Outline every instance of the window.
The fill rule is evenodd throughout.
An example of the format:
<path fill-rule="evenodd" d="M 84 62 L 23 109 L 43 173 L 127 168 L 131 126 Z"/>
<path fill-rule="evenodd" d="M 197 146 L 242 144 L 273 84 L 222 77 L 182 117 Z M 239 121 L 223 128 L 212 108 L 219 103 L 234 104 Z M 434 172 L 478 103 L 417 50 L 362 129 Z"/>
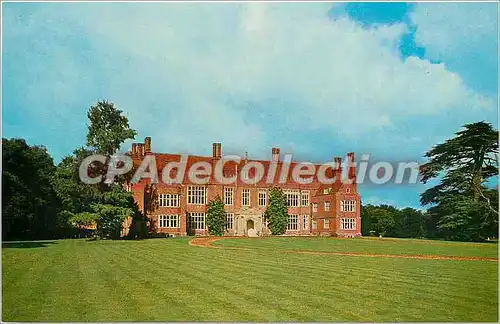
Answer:
<path fill-rule="evenodd" d="M 309 216 L 307 215 L 303 215 L 302 223 L 303 227 L 303 230 L 308 230 L 309 228 Z"/>
<path fill-rule="evenodd" d="M 233 220 L 234 214 L 232 213 L 227 213 L 226 215 L 227 219 L 226 226 L 226 230 L 232 230 L 233 228 Z"/>
<path fill-rule="evenodd" d="M 299 205 L 299 190 L 286 190 L 284 191 L 288 207 L 298 207 Z"/>
<path fill-rule="evenodd" d="M 348 187 L 347 186 L 345 192 L 348 193 L 352 192 L 350 191 L 352 190 Z"/>
<path fill-rule="evenodd" d="M 324 210 L 326 211 L 330 211 L 330 203 L 329 201 L 325 201 L 324 204 Z"/>
<path fill-rule="evenodd" d="M 179 195 L 177 194 L 160 194 L 159 193 L 158 198 L 159 207 L 179 207 Z"/>
<path fill-rule="evenodd" d="M 189 186 L 188 188 L 187 203 L 190 204 L 202 205 L 206 204 L 206 187 L 200 186 Z"/>
<path fill-rule="evenodd" d="M 356 228 L 356 220 L 353 218 L 342 218 L 341 221 L 341 227 L 342 229 L 351 230 Z"/>
<path fill-rule="evenodd" d="M 268 224 L 267 220 L 266 220 L 264 215 L 262 215 L 262 224 L 263 228 L 267 228 L 268 226 Z"/>
<path fill-rule="evenodd" d="M 316 220 L 312 220 L 311 226 L 312 224 L 312 229 L 316 229 L 317 227 L 317 221 Z"/>
<path fill-rule="evenodd" d="M 329 219 L 324 219 L 324 227 L 325 229 L 329 228 Z"/>
<path fill-rule="evenodd" d="M 250 206 L 250 189 L 243 189 L 242 192 L 242 206 Z"/>
<path fill-rule="evenodd" d="M 258 195 L 258 206 L 261 207 L 265 207 L 267 204 L 267 192 L 264 190 L 259 190 Z"/>
<path fill-rule="evenodd" d="M 159 215 L 158 218 L 158 224 L 160 228 L 179 228 L 179 215 Z"/>
<path fill-rule="evenodd" d="M 309 191 L 302 191 L 301 196 L 301 206 L 309 206 Z"/>
<path fill-rule="evenodd" d="M 312 210 L 313 212 L 317 212 L 318 208 L 318 204 L 317 203 L 313 203 L 312 206 Z"/>
<path fill-rule="evenodd" d="M 345 200 L 341 201 L 341 211 L 348 212 L 355 212 L 356 210 L 356 201 L 352 200 Z"/>
<path fill-rule="evenodd" d="M 234 197 L 234 188 L 230 187 L 225 187 L 224 190 L 224 201 L 225 205 L 233 205 Z"/>
<path fill-rule="evenodd" d="M 330 192 L 329 188 L 325 188 L 324 190 L 323 188 L 323 194 L 328 194 Z"/>
<path fill-rule="evenodd" d="M 196 229 L 200 230 L 201 229 L 205 229 L 205 213 L 202 213 L 197 212 L 193 213 L 190 213 L 190 228 L 196 230 Z"/>
<path fill-rule="evenodd" d="M 287 230 L 297 230 L 298 228 L 298 215 L 288 215 L 287 228 Z"/>

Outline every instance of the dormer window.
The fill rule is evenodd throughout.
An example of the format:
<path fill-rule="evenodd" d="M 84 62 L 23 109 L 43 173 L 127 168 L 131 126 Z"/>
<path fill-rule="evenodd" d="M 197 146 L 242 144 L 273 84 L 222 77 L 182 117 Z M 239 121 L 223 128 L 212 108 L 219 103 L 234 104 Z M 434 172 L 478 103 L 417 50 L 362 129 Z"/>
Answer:
<path fill-rule="evenodd" d="M 351 191 L 351 190 L 348 186 L 345 191 L 346 193 L 350 193 Z"/>
<path fill-rule="evenodd" d="M 323 194 L 328 194 L 330 190 L 329 188 L 325 188 L 324 190 L 323 188 Z"/>

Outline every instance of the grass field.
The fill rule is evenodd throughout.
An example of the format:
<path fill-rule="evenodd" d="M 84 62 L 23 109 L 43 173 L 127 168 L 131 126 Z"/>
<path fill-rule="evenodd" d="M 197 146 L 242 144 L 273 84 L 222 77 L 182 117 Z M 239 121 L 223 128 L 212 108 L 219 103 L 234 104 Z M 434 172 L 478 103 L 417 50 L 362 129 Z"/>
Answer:
<path fill-rule="evenodd" d="M 69 240 L 23 244 L 4 244 L 2 251 L 3 321 L 10 321 L 477 321 L 498 321 L 498 262 L 402 259 L 283 253 L 287 250 L 335 251 L 393 254 L 435 254 L 439 255 L 497 257 L 497 244 L 472 244 L 406 240 L 307 238 L 279 238 L 257 239 L 226 239 L 213 243 L 221 249 L 188 246 L 189 238 L 159 239 L 140 241 L 101 241 Z M 223 247 L 239 247 L 245 249 L 228 249 Z"/>

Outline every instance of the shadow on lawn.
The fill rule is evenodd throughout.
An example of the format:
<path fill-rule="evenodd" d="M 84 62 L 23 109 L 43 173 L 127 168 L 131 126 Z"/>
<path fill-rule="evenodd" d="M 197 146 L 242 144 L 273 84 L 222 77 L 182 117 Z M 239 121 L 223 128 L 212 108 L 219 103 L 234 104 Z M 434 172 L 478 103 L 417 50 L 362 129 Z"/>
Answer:
<path fill-rule="evenodd" d="M 21 242 L 17 241 L 18 242 L 2 242 L 2 248 L 32 248 L 47 247 L 50 245 L 55 243 L 55 241 L 25 241 Z"/>

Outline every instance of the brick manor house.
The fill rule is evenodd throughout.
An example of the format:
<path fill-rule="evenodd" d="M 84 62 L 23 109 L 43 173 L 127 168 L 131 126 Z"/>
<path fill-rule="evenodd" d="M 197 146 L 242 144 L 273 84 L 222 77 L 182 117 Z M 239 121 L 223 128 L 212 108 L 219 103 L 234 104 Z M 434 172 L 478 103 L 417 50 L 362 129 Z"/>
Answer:
<path fill-rule="evenodd" d="M 260 181 L 254 184 L 246 184 L 238 175 L 235 182 L 225 186 L 214 179 L 213 171 L 206 185 L 193 184 L 189 179 L 187 170 L 196 162 L 208 162 L 214 171 L 216 163 L 222 158 L 221 143 L 213 143 L 213 153 L 211 157 L 188 155 L 186 169 L 182 182 L 173 184 L 161 182 L 163 169 L 167 163 L 181 161 L 181 154 L 155 153 L 151 151 L 151 137 L 146 137 L 144 143 L 133 143 L 130 153 L 135 167 L 139 166 L 146 155 L 151 155 L 155 157 L 159 180 L 156 185 L 157 201 L 156 208 L 148 215 L 157 232 L 181 236 L 190 234 L 199 235 L 208 235 L 205 220 L 207 203 L 219 195 L 224 202 L 227 215 L 227 225 L 226 236 L 258 236 L 270 234 L 263 216 L 267 206 L 269 197 L 268 190 L 275 186 L 280 187 L 286 195 L 288 207 L 288 221 L 286 235 L 326 235 L 352 237 L 361 235 L 360 200 L 355 179 L 355 168 L 349 168 L 348 177 L 353 180 L 351 184 L 342 184 L 341 179 L 340 157 L 335 157 L 336 167 L 328 166 L 325 172 L 326 177 L 331 179 L 336 174 L 336 181 L 329 185 L 320 183 L 315 172 L 311 184 L 300 184 L 292 180 L 292 171 L 297 162 L 291 162 L 286 180 L 279 182 L 284 163 L 280 159 L 280 148 L 272 148 L 271 161 L 251 160 L 243 157 L 238 163 L 230 160 L 225 161 L 222 172 L 225 177 L 233 177 L 248 163 L 254 161 L 260 162 L 264 167 L 264 175 Z M 150 179 L 141 179 L 138 183 L 127 185 L 127 189 L 132 192 L 134 198 L 143 211 L 145 195 Z M 271 163 L 275 169 L 273 182 L 267 181 Z M 250 168 L 247 175 L 251 180 L 255 174 L 255 168 Z M 178 169 L 170 168 L 170 176 L 174 178 Z M 354 153 L 347 153 L 348 160 L 354 161 Z M 125 235 L 128 231 L 129 221 L 124 230 Z"/>

